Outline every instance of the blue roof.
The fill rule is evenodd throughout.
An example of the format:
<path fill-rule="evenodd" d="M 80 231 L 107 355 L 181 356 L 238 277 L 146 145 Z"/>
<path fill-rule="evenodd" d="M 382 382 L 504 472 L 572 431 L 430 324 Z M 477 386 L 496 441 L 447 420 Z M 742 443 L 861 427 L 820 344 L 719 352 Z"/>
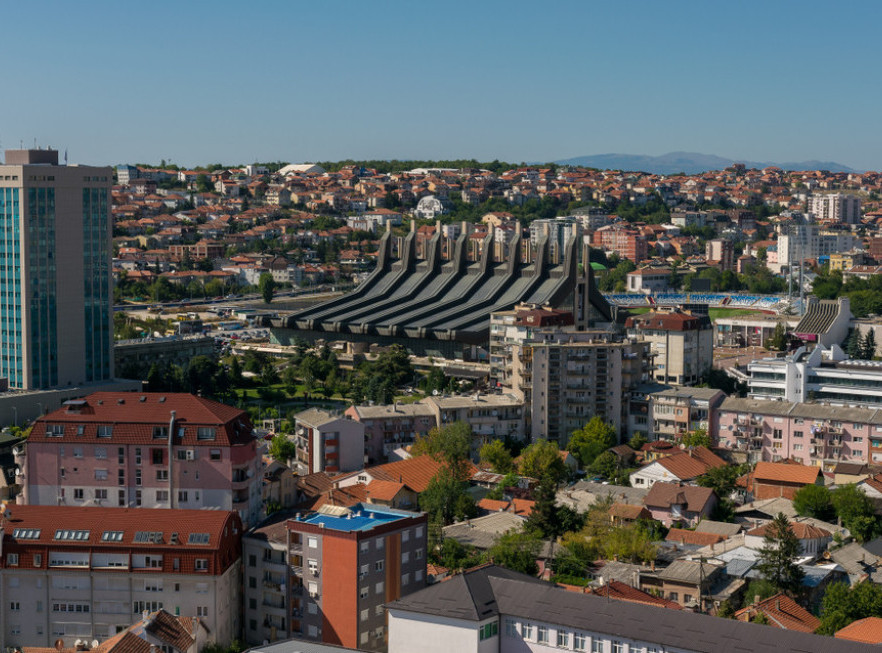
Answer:
<path fill-rule="evenodd" d="M 416 516 L 416 513 L 410 513 L 405 511 L 395 510 L 370 504 L 359 503 L 351 507 L 348 514 L 341 516 L 328 515 L 320 512 L 312 513 L 297 520 L 303 523 L 321 525 L 325 528 L 345 532 L 368 531 L 380 525 Z"/>

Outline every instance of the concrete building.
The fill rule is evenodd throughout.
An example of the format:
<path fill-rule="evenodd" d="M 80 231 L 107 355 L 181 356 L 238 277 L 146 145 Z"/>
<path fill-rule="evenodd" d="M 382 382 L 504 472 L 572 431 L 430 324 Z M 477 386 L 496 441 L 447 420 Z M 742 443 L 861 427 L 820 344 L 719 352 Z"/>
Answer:
<path fill-rule="evenodd" d="M 714 330 L 714 346 L 739 347 L 749 347 L 754 346 L 765 347 L 769 339 L 773 336 L 778 324 L 782 324 L 787 332 L 792 332 L 801 319 L 797 316 L 771 315 L 756 314 L 757 315 L 722 318 L 718 318 L 713 322 Z"/>
<path fill-rule="evenodd" d="M 735 268 L 734 243 L 728 239 L 713 239 L 706 242 L 706 257 L 708 265 L 716 266 L 723 271 L 733 271 Z"/>
<path fill-rule="evenodd" d="M 506 438 L 523 439 L 525 431 L 524 401 L 513 394 L 487 394 L 477 393 L 471 396 L 437 396 L 428 397 L 420 402 L 432 410 L 436 422 L 440 427 L 459 421 L 467 422 L 472 427 L 472 457 L 476 460 L 482 446 L 492 441 Z"/>
<path fill-rule="evenodd" d="M 309 409 L 295 415 L 294 419 L 295 443 L 297 447 L 297 460 L 307 475 L 317 472 L 346 472 L 361 469 L 365 463 L 365 429 L 364 425 L 345 416 L 336 416 L 318 409 Z"/>
<path fill-rule="evenodd" d="M 57 150 L 6 150 L 5 164 L 0 166 L 0 281 L 5 289 L 0 308 L 0 320 L 5 325 L 0 334 L 0 376 L 8 378 L 10 388 L 39 389 L 112 380 L 114 374 L 111 282 L 112 224 L 110 208 L 111 168 L 59 164 Z"/>
<path fill-rule="evenodd" d="M 210 640 L 226 647 L 240 632 L 241 535 L 243 526 L 236 513 L 224 511 L 154 510 L 60 506 L 13 506 L 0 525 L 0 643 L 3 649 L 25 645 L 48 647 L 60 639 L 64 646 L 73 646 L 77 640 L 106 639 L 129 627 L 145 611 L 167 610 L 174 615 L 195 615 L 207 628 Z"/>
<path fill-rule="evenodd" d="M 628 335 L 649 342 L 654 362 L 653 378 L 662 383 L 672 383 L 680 385 L 693 385 L 698 383 L 703 375 L 712 367 L 713 333 L 711 322 L 707 315 L 695 315 L 688 311 L 668 308 L 656 308 L 645 314 L 629 317 L 625 324 Z"/>
<path fill-rule="evenodd" d="M 646 238 L 637 229 L 619 224 L 614 224 L 597 229 L 592 236 L 592 244 L 596 247 L 600 247 L 607 251 L 616 253 L 621 257 L 638 263 L 646 259 L 648 254 L 648 244 Z"/>
<path fill-rule="evenodd" d="M 255 523 L 261 511 L 261 464 L 249 419 L 244 411 L 193 395 L 183 394 L 98 392 L 70 402 L 38 419 L 25 445 L 17 450 L 16 463 L 22 471 L 23 502 L 31 505 L 102 506 L 236 510 L 243 524 Z"/>
<path fill-rule="evenodd" d="M 798 402 L 727 398 L 720 405 L 717 412 L 717 431 L 713 434 L 718 445 L 746 454 L 750 462 L 792 459 L 807 465 L 817 465 L 831 472 L 840 462 L 871 463 L 882 463 L 882 410 L 865 408 L 830 406 Z"/>
<path fill-rule="evenodd" d="M 114 345 L 115 369 L 122 378 L 146 379 L 152 364 L 164 365 L 176 364 L 185 368 L 191 359 L 197 356 L 205 356 L 216 360 L 218 352 L 213 337 L 198 335 L 189 336 L 174 335 L 175 336 L 155 337 L 116 341 Z"/>
<path fill-rule="evenodd" d="M 652 430 L 648 435 L 655 439 L 676 441 L 685 434 L 701 429 L 711 433 L 715 430 L 716 409 L 726 397 L 725 392 L 712 388 L 690 388 L 671 388 L 651 393 L 649 402 Z"/>
<path fill-rule="evenodd" d="M 856 196 L 834 193 L 835 194 L 812 195 L 807 198 L 807 212 L 813 214 L 818 221 L 851 224 L 859 224 L 861 220 L 861 199 Z"/>
<path fill-rule="evenodd" d="M 816 224 L 806 224 L 790 223 L 780 227 L 781 232 L 777 241 L 777 258 L 775 262 L 768 260 L 766 266 L 778 275 L 792 266 L 798 268 L 799 263 L 808 260 L 814 260 L 821 256 L 827 256 L 839 252 L 844 252 L 862 248 L 862 238 L 856 234 L 847 231 L 831 230 L 823 230 L 821 226 Z"/>
<path fill-rule="evenodd" d="M 396 403 L 391 405 L 367 406 L 351 406 L 344 412 L 347 417 L 362 424 L 365 432 L 364 445 L 367 464 L 376 464 L 396 459 L 395 452 L 413 444 L 417 437 L 425 437 L 431 429 L 437 426 L 434 409 L 420 402 L 411 404 L 400 404 Z"/>
<path fill-rule="evenodd" d="M 348 508 L 327 506 L 313 513 L 268 521 L 243 538 L 245 566 L 245 638 L 250 644 L 296 636 L 362 650 L 380 650 L 386 647 L 386 620 L 384 604 L 426 587 L 426 515 L 365 503 Z"/>
<path fill-rule="evenodd" d="M 581 220 L 574 217 L 559 217 L 551 219 L 537 219 L 530 223 L 530 242 L 534 247 L 538 245 L 543 236 L 547 237 L 549 245 L 549 254 L 552 263 L 557 264 L 562 263 L 566 246 L 569 239 L 573 237 L 580 242 L 583 229 Z"/>
<path fill-rule="evenodd" d="M 671 274 L 671 268 L 644 268 L 627 273 L 627 292 L 638 292 L 649 294 L 656 292 L 666 292 L 668 289 L 668 284 Z"/>
<path fill-rule="evenodd" d="M 491 565 L 471 570 L 388 605 L 389 629 L 389 653 L 448 653 L 551 653 L 563 650 L 597 653 L 624 653 L 651 652 L 702 653 L 737 649 L 773 651 L 783 653 L 823 650 L 827 653 L 873 653 L 877 646 L 699 614 L 688 610 L 661 609 L 656 606 L 570 591 L 538 579 Z M 702 570 L 696 577 L 701 579 L 705 576 Z"/>

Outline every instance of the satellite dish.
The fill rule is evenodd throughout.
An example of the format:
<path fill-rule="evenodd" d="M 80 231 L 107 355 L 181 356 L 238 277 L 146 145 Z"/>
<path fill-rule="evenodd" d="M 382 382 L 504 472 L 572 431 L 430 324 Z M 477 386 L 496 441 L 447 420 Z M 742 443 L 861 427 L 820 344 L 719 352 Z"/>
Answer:
<path fill-rule="evenodd" d="M 82 645 L 83 643 L 84 642 L 80 639 L 77 639 L 75 642 L 75 647 L 78 647 Z"/>
<path fill-rule="evenodd" d="M 93 639 L 91 643 L 91 647 L 94 649 L 98 647 L 99 646 L 99 642 L 97 639 Z"/>
<path fill-rule="evenodd" d="M 437 396 L 439 395 L 439 391 L 436 389 L 432 391 L 433 396 Z"/>

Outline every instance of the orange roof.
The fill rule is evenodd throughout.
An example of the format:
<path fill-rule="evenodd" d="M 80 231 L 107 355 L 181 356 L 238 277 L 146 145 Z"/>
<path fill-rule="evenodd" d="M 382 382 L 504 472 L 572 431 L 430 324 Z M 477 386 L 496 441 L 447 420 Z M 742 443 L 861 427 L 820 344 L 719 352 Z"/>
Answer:
<path fill-rule="evenodd" d="M 535 505 L 535 501 L 524 499 L 514 498 L 512 501 L 513 512 L 517 515 L 525 516 L 525 517 L 530 515 Z"/>
<path fill-rule="evenodd" d="M 693 531 L 685 529 L 675 528 L 671 528 L 668 533 L 665 541 L 701 546 L 709 546 L 728 539 L 724 536 L 719 534 Z"/>
<path fill-rule="evenodd" d="M 791 529 L 798 539 L 815 539 L 827 537 L 832 537 L 832 534 L 826 530 L 806 523 L 793 521 L 790 524 Z M 747 535 L 764 537 L 767 533 L 771 523 L 769 522 L 747 532 Z"/>
<path fill-rule="evenodd" d="M 608 512 L 608 514 L 612 517 L 629 520 L 636 520 L 642 517 L 650 517 L 651 515 L 643 505 L 634 505 L 619 503 L 613 503 Z"/>
<path fill-rule="evenodd" d="M 661 465 L 677 478 L 681 480 L 689 480 L 705 474 L 709 469 L 727 465 L 724 461 L 705 447 L 696 447 L 691 451 L 682 451 L 659 459 L 655 462 Z"/>
<path fill-rule="evenodd" d="M 500 500 L 496 500 L 485 498 L 476 503 L 478 508 L 492 512 L 506 511 L 510 505 L 510 501 Z"/>
<path fill-rule="evenodd" d="M 368 500 L 374 499 L 382 501 L 392 501 L 397 494 L 405 487 L 404 484 L 391 481 L 379 480 L 372 480 L 366 487 L 367 496 Z"/>
<path fill-rule="evenodd" d="M 815 483 L 821 471 L 820 467 L 800 465 L 789 463 L 758 462 L 753 472 L 753 477 L 755 481 L 767 481 L 802 484 L 806 485 Z"/>
<path fill-rule="evenodd" d="M 416 492 L 420 493 L 426 490 L 431 480 L 442 467 L 442 463 L 427 455 L 423 455 L 368 468 L 364 471 L 369 473 L 373 479 L 387 480 L 402 483 Z M 472 474 L 478 471 L 476 467 L 469 462 L 468 474 Z"/>
<path fill-rule="evenodd" d="M 734 618 L 741 621 L 749 621 L 759 613 L 765 614 L 770 625 L 787 630 L 791 630 L 812 633 L 820 626 L 820 620 L 783 593 L 780 593 L 754 605 L 748 606 L 736 612 Z"/>
<path fill-rule="evenodd" d="M 878 644 L 882 643 L 882 618 L 878 617 L 868 617 L 855 621 L 836 632 L 834 636 L 837 638 L 873 644 Z"/>
<path fill-rule="evenodd" d="M 591 594 L 629 602 L 655 606 L 678 610 L 683 610 L 682 606 L 673 601 L 657 597 L 619 581 L 612 580 L 601 587 L 590 589 L 586 592 Z"/>

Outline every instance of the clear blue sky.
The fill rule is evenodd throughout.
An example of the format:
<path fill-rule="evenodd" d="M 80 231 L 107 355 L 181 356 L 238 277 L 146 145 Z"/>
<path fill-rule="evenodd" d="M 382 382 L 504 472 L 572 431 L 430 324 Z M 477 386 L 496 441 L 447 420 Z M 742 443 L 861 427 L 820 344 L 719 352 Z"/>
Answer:
<path fill-rule="evenodd" d="M 861 169 L 882 169 L 882 86 L 878 82 L 880 2 L 708 2 L 540 1 L 401 2 L 189 1 L 55 1 L 3 3 L 3 93 L 0 102 L 0 143 L 5 148 L 34 143 L 69 149 L 71 162 L 111 164 L 165 159 L 183 165 L 281 160 L 294 162 L 351 158 L 474 158 L 529 161 L 611 152 L 657 155 L 678 149 L 753 160 L 832 160 Z"/>

